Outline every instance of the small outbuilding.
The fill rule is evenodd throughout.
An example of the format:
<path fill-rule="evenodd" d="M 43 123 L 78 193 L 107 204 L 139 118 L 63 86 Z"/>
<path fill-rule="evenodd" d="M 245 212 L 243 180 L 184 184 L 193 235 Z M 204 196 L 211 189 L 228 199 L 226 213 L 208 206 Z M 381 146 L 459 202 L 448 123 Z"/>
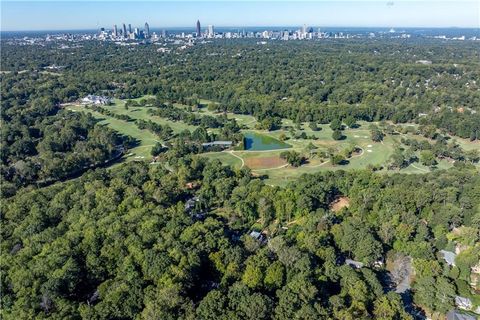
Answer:
<path fill-rule="evenodd" d="M 256 231 L 251 231 L 249 235 L 249 236 L 253 238 L 261 243 L 263 243 L 267 241 L 267 239 L 265 235 L 260 232 Z"/>
<path fill-rule="evenodd" d="M 232 147 L 233 143 L 232 141 L 214 141 L 212 142 L 202 143 L 202 147 L 206 149 L 212 148 L 221 149 L 226 149 Z"/>
<path fill-rule="evenodd" d="M 197 197 L 193 197 L 189 199 L 188 199 L 185 204 L 185 212 L 188 212 L 195 208 L 196 204 L 199 200 L 199 198 Z"/>
<path fill-rule="evenodd" d="M 443 258 L 449 266 L 455 266 L 455 261 L 456 255 L 454 252 L 445 250 L 441 250 L 439 251 Z"/>
<path fill-rule="evenodd" d="M 346 265 L 349 265 L 356 269 L 360 269 L 360 268 L 364 267 L 364 263 L 357 261 L 349 259 L 346 259 L 345 262 Z"/>

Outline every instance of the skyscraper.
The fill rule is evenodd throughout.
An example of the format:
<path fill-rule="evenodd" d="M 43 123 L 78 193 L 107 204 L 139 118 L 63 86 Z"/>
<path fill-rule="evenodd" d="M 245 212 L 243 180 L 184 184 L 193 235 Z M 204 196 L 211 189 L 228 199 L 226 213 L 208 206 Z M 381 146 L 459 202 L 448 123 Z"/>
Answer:
<path fill-rule="evenodd" d="M 214 26 L 212 25 L 208 25 L 208 37 L 214 37 Z"/>
<path fill-rule="evenodd" d="M 305 38 L 306 36 L 307 31 L 307 27 L 305 23 L 302 28 L 302 38 Z"/>
<path fill-rule="evenodd" d="M 146 21 L 144 31 L 145 37 L 145 38 L 149 38 L 150 36 L 150 32 L 148 23 Z"/>
<path fill-rule="evenodd" d="M 200 22 L 201 21 L 197 20 L 196 27 L 196 35 L 197 37 L 201 37 L 201 27 Z"/>
<path fill-rule="evenodd" d="M 123 27 L 122 29 L 123 35 L 122 33 L 123 37 L 123 38 L 127 38 L 127 31 L 125 23 L 123 23 Z"/>
<path fill-rule="evenodd" d="M 129 34 L 132 34 L 132 28 L 130 23 L 128 26 L 129 30 L 128 28 Z"/>
<path fill-rule="evenodd" d="M 117 37 L 118 35 L 117 25 L 115 23 L 113 33 L 114 37 Z"/>

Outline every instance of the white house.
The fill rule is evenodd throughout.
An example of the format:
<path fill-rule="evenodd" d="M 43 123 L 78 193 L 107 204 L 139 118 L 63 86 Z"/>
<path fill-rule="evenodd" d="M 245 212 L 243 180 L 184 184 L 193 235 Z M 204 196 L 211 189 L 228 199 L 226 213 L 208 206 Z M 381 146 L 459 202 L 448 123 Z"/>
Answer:
<path fill-rule="evenodd" d="M 111 104 L 113 101 L 114 100 L 110 98 L 105 96 L 88 95 L 82 99 L 81 102 L 83 104 L 106 105 Z"/>

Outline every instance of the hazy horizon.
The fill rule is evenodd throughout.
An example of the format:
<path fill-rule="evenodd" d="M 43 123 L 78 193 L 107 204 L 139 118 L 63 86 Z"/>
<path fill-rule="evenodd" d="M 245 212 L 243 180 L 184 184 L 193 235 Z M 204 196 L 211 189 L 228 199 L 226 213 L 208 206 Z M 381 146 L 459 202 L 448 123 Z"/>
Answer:
<path fill-rule="evenodd" d="M 116 23 L 119 27 L 123 23 L 130 24 L 134 27 L 142 27 L 147 21 L 152 29 L 177 28 L 193 28 L 197 19 L 201 21 L 203 30 L 210 24 L 219 28 L 260 27 L 298 27 L 303 25 L 339 28 L 479 28 L 480 14 L 480 4 L 476 1 L 401 1 L 308 1 L 304 2 L 280 1 L 158 1 L 137 2 L 115 1 L 3 1 L 1 30 L 5 32 L 97 30 L 102 27 L 110 30 Z"/>
<path fill-rule="evenodd" d="M 326 29 L 383 29 L 387 30 L 392 28 L 396 31 L 408 30 L 435 29 L 448 29 L 471 30 L 480 30 L 480 27 L 458 27 L 454 26 L 446 27 L 436 27 L 414 26 L 410 27 L 398 26 L 394 27 L 390 26 L 341 26 L 343 25 L 335 26 L 323 26 L 307 25 L 307 27 Z M 263 25 L 227 26 L 218 26 L 214 25 L 215 29 L 220 31 L 240 28 L 247 29 L 254 29 L 265 28 L 269 29 L 282 28 L 288 28 L 289 30 L 300 29 L 302 25 L 275 25 L 267 26 Z M 100 30 L 96 28 L 64 29 L 60 28 L 58 29 L 20 30 L 1 30 L 2 33 L 26 33 L 30 32 L 34 33 L 49 32 L 62 32 L 60 31 L 69 32 L 96 31 Z M 182 30 L 186 30 L 195 31 L 195 26 L 168 26 L 160 27 L 150 26 L 150 31 L 163 30 L 169 30 L 173 31 Z M 106 26 L 104 30 L 112 30 L 113 26 Z M 117 28 L 121 29 L 121 24 L 117 24 Z M 142 25 L 137 27 L 143 29 Z"/>

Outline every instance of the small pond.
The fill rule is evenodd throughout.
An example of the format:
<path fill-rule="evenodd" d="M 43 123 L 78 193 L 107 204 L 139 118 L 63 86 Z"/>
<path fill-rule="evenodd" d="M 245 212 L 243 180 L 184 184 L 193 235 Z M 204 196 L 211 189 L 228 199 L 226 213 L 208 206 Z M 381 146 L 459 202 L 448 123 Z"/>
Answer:
<path fill-rule="evenodd" d="M 245 150 L 255 151 L 272 150 L 283 149 L 290 148 L 290 145 L 272 137 L 260 134 L 250 132 L 244 133 L 244 144 Z"/>

